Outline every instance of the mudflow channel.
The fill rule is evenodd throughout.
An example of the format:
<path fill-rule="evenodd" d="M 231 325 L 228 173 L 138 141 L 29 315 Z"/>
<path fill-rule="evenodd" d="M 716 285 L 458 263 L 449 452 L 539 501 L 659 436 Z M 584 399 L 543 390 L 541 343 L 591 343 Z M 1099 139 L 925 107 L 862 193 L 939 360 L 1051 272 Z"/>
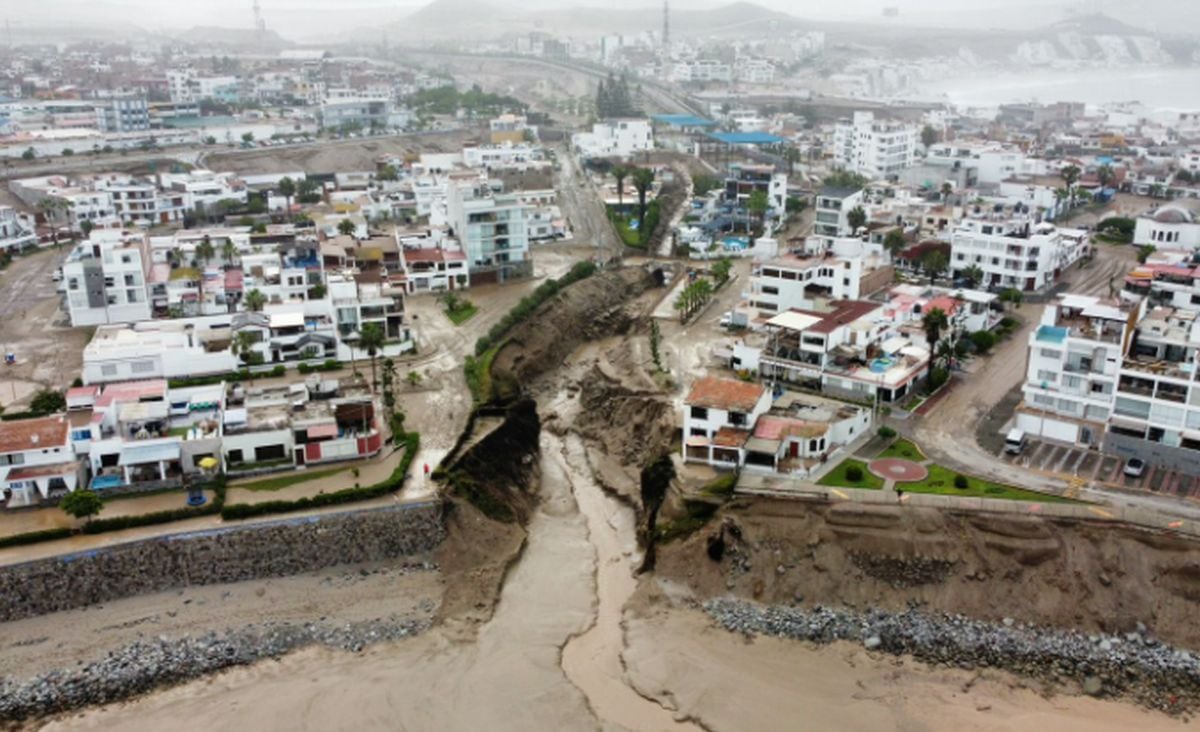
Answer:
<path fill-rule="evenodd" d="M 250 729 L 563 730 L 625 729 L 640 732 L 699 729 L 674 720 L 668 710 L 639 695 L 623 681 L 621 616 L 635 583 L 630 570 L 637 558 L 633 511 L 604 494 L 592 478 L 579 438 L 542 433 L 542 502 L 529 524 L 527 546 L 506 580 L 496 612 L 471 641 L 460 641 L 441 628 L 397 644 L 380 645 L 358 656 L 315 648 L 155 693 L 124 705 L 97 709 L 51 722 L 47 729 L 201 730 Z"/>

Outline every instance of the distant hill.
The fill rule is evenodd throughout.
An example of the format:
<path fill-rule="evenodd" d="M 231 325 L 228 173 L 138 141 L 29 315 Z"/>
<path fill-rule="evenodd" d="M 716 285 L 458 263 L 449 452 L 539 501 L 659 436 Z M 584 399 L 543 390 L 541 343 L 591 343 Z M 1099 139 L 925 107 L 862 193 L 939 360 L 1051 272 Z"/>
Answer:
<path fill-rule="evenodd" d="M 271 29 L 264 30 L 261 40 L 256 30 L 251 28 L 234 28 L 211 26 L 195 26 L 176 36 L 179 40 L 190 43 L 220 45 L 239 48 L 267 48 L 278 49 L 294 45 Z"/>
<path fill-rule="evenodd" d="M 1073 32 L 1088 35 L 1118 35 L 1122 36 L 1137 35 L 1147 35 L 1148 31 L 1130 25 L 1110 16 L 1100 13 L 1096 13 L 1068 18 L 1051 24 L 1045 29 L 1054 32 Z"/>

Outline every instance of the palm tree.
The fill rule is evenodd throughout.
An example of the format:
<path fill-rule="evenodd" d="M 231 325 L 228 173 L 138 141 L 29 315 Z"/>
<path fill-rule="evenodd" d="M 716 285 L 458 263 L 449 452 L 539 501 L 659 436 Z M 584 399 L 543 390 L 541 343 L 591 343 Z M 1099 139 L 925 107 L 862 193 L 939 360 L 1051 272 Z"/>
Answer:
<path fill-rule="evenodd" d="M 252 312 L 258 312 L 262 310 L 266 302 L 266 297 L 259 289 L 252 289 L 246 294 L 245 301 L 246 308 Z"/>
<path fill-rule="evenodd" d="M 611 168 L 610 172 L 616 181 L 618 197 L 618 208 L 623 208 L 623 195 L 624 183 L 626 179 L 630 174 L 630 168 L 623 165 L 616 165 Z"/>
<path fill-rule="evenodd" d="M 1075 194 L 1074 187 L 1080 176 L 1080 169 L 1074 165 L 1068 165 L 1061 169 L 1060 174 L 1064 181 L 1069 195 L 1071 205 L 1074 205 Z"/>
<path fill-rule="evenodd" d="M 215 249 L 210 238 L 206 233 L 201 241 L 196 247 L 196 256 L 206 264 L 210 261 L 215 254 Z"/>
<path fill-rule="evenodd" d="M 231 352 L 249 367 L 257 362 L 261 362 L 261 355 L 253 350 L 254 344 L 258 342 L 255 333 L 250 330 L 244 329 L 237 332 L 231 344 Z M 252 382 L 253 372 L 246 369 Z"/>
<path fill-rule="evenodd" d="M 368 323 L 363 326 L 359 342 L 362 349 L 366 350 L 371 359 L 372 377 L 372 393 L 376 390 L 377 385 L 376 378 L 376 357 L 378 353 L 382 348 L 384 344 L 384 334 L 383 330 L 378 323 Z"/>
<path fill-rule="evenodd" d="M 923 267 L 925 271 L 929 276 L 931 286 L 935 281 L 937 276 L 946 270 L 948 263 L 947 255 L 941 251 L 934 250 L 925 254 L 921 261 Z"/>
<path fill-rule="evenodd" d="M 941 309 L 935 307 L 925 313 L 922 323 L 930 353 L 930 357 L 927 374 L 927 384 L 932 384 L 932 374 L 934 367 L 935 356 L 942 332 L 949 326 L 949 321 L 945 312 Z"/>
<path fill-rule="evenodd" d="M 894 261 L 900 253 L 907 249 L 909 242 L 900 228 L 893 228 L 885 237 L 882 245 Z"/>
<path fill-rule="evenodd" d="M 765 217 L 766 213 L 769 208 L 769 198 L 766 192 L 761 190 L 755 190 L 750 195 L 747 202 L 747 209 L 757 223 L 760 231 L 765 224 Z"/>
<path fill-rule="evenodd" d="M 286 176 L 281 178 L 278 184 L 278 190 L 281 195 L 285 196 L 286 208 L 290 213 L 291 200 L 296 192 L 296 186 L 294 181 L 290 177 Z"/>
<path fill-rule="evenodd" d="M 982 280 L 985 274 L 979 266 L 974 264 L 962 270 L 961 274 L 964 278 L 970 281 L 970 286 L 973 288 L 977 286 Z"/>
<path fill-rule="evenodd" d="M 953 186 L 949 181 L 942 183 L 941 190 L 942 199 L 943 203 L 947 202 L 949 197 L 953 191 Z"/>
<path fill-rule="evenodd" d="M 639 233 L 644 225 L 646 209 L 646 200 L 647 194 L 653 183 L 655 176 L 654 171 L 649 168 L 638 167 L 634 169 L 631 175 L 633 184 L 638 193 L 639 211 L 638 217 L 639 223 Z"/>
<path fill-rule="evenodd" d="M 231 239 L 226 239 L 225 243 L 222 246 L 222 257 L 226 265 L 232 265 L 237 253 L 237 249 L 236 246 Z"/>
<path fill-rule="evenodd" d="M 1112 181 L 1115 176 L 1113 168 L 1109 165 L 1105 164 L 1100 166 L 1097 170 L 1097 177 L 1102 189 L 1107 188 L 1109 183 Z"/>

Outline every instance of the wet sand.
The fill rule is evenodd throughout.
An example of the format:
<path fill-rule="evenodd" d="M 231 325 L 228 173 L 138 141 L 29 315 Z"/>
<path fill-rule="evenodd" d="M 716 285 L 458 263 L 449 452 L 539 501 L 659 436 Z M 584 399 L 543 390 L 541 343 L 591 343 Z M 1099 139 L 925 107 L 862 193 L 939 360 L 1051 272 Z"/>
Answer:
<path fill-rule="evenodd" d="M 1180 720 L 1125 704 L 1075 696 L 1044 697 L 1012 675 L 993 671 L 977 672 L 930 667 L 917 661 L 870 654 L 859 646 L 845 642 L 819 648 L 791 640 L 759 637 L 750 640 L 712 626 L 702 611 L 668 606 L 661 599 L 653 608 L 627 616 L 625 661 L 629 678 L 645 694 L 657 696 L 715 732 L 742 730 L 828 730 L 874 732 L 888 731 L 1053 730 L 1057 732 L 1092 732 L 1137 730 L 1147 732 L 1200 729 L 1200 723 L 1183 724 Z"/>

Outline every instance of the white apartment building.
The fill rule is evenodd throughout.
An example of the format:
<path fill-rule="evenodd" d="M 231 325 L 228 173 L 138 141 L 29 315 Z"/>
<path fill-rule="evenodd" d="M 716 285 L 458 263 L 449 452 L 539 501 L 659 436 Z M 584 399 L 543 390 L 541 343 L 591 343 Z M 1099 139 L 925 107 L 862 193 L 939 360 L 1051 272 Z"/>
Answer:
<path fill-rule="evenodd" d="M 672 67 L 671 74 L 672 81 L 679 82 L 728 82 L 733 80 L 733 68 L 728 64 L 715 59 L 696 59 L 678 62 Z"/>
<path fill-rule="evenodd" d="M 892 178 L 914 163 L 920 135 L 914 126 L 894 122 L 876 121 L 872 112 L 855 112 L 852 119 L 839 121 L 834 129 L 834 163 L 844 169 L 853 171 L 870 178 Z"/>
<path fill-rule="evenodd" d="M 1200 249 L 1200 223 L 1193 212 L 1182 206 L 1174 204 L 1168 204 L 1140 216 L 1136 220 L 1133 243 L 1138 246 L 1151 245 L 1161 249 L 1174 249 L 1193 250 Z"/>
<path fill-rule="evenodd" d="M 1135 301 L 1145 298 L 1153 305 L 1157 305 L 1200 310 L 1200 267 L 1193 263 L 1191 251 L 1159 251 L 1152 255 L 1150 260 L 1134 269 L 1126 275 L 1121 295 L 1123 300 Z"/>
<path fill-rule="evenodd" d="M 148 104 L 145 97 L 133 95 L 120 95 L 95 101 L 95 111 L 99 129 L 104 132 L 130 132 L 150 130 L 150 121 Z"/>
<path fill-rule="evenodd" d="M 96 180 L 94 184 L 97 190 L 105 191 L 109 194 L 114 213 L 124 225 L 139 226 L 151 226 L 179 222 L 190 207 L 186 195 L 179 192 L 161 192 L 153 181 L 143 180 L 128 176 L 110 174 Z"/>
<path fill-rule="evenodd" d="M 1018 147 L 993 142 L 985 143 L 941 142 L 929 147 L 925 160 L 928 165 L 940 167 L 975 169 L 974 178 L 978 184 L 995 185 L 1016 177 L 1039 176 L 1050 174 L 1045 159 L 1030 157 Z"/>
<path fill-rule="evenodd" d="M 1102 442 L 1113 407 L 1123 351 L 1141 310 L 1140 306 L 1110 302 L 1091 296 L 1063 295 L 1045 306 L 1040 324 L 1030 335 L 1027 374 L 1023 388 L 1024 400 L 1016 415 L 1016 426 L 1030 435 L 1069 443 L 1096 446 Z"/>
<path fill-rule="evenodd" d="M 170 70 L 166 72 L 168 91 L 172 102 L 193 102 L 205 99 L 218 99 L 222 101 L 235 101 L 238 96 L 238 80 L 236 76 L 200 76 L 190 69 Z"/>
<path fill-rule="evenodd" d="M 130 323 L 151 319 L 151 309 L 146 286 L 150 263 L 148 239 L 142 234 L 119 230 L 95 230 L 88 239 L 76 245 L 62 266 L 68 312 L 73 327 L 118 323 Z"/>
<path fill-rule="evenodd" d="M 1090 238 L 1083 230 L 1060 229 L 1049 223 L 1036 223 L 1029 216 L 1000 212 L 980 215 L 962 220 L 952 231 L 950 269 L 957 278 L 969 267 L 977 267 L 985 274 L 980 286 L 1010 288 L 1026 291 L 1041 291 L 1053 284 L 1065 269 L 1090 250 Z"/>
<path fill-rule="evenodd" d="M 48 198 L 60 202 L 62 208 L 52 210 L 49 215 L 50 223 L 64 224 L 73 230 L 80 231 L 82 222 L 87 221 L 95 228 L 107 228 L 120 226 L 120 219 L 116 216 L 111 196 L 107 191 L 91 189 L 74 184 L 64 176 L 49 176 L 10 181 L 9 189 L 27 205 L 35 207 L 44 199 Z"/>
<path fill-rule="evenodd" d="M 322 128 L 333 129 L 348 127 L 375 128 L 403 128 L 408 124 L 409 116 L 407 112 L 396 108 L 389 99 L 356 98 L 327 99 L 320 105 L 319 118 Z"/>
<path fill-rule="evenodd" d="M 527 224 L 527 205 L 515 194 L 496 193 L 477 179 L 452 180 L 449 185 L 446 204 L 448 225 L 467 256 L 467 265 L 475 282 L 496 281 L 502 282 L 515 277 L 530 276 L 532 271 Z"/>
<path fill-rule="evenodd" d="M 529 145 L 523 144 L 504 143 L 495 145 L 463 147 L 461 154 L 462 165 L 472 168 L 484 168 L 488 169 L 509 168 L 524 170 L 536 164 L 545 164 L 538 160 L 537 151 Z"/>
<path fill-rule="evenodd" d="M 826 186 L 816 195 L 816 202 L 813 235 L 828 243 L 837 238 L 855 234 L 850 227 L 848 217 L 850 211 L 863 204 L 864 190 L 852 188 L 838 188 Z"/>
<path fill-rule="evenodd" d="M 617 119 L 593 124 L 591 132 L 580 132 L 572 135 L 572 145 L 579 157 L 590 158 L 615 157 L 625 159 L 638 152 L 652 149 L 654 144 L 652 126 L 649 119 Z"/>
<path fill-rule="evenodd" d="M 893 278 L 892 270 L 880 258 L 819 256 L 805 257 L 789 254 L 761 263 L 755 263 L 752 268 L 748 291 L 742 295 L 748 300 L 749 307 L 759 318 L 768 318 L 791 309 L 816 309 L 823 303 L 840 300 L 856 300 L 890 284 Z"/>
<path fill-rule="evenodd" d="M 740 81 L 751 84 L 769 84 L 773 82 L 775 77 L 775 66 L 769 59 L 741 57 L 736 61 L 734 70 L 736 78 Z"/>
<path fill-rule="evenodd" d="M 169 379 L 229 373 L 237 370 L 239 363 L 225 343 L 218 348 L 213 347 L 215 341 L 204 339 L 204 333 L 192 325 L 181 322 L 157 321 L 126 326 L 112 325 L 100 326 L 83 352 L 82 381 L 89 385 L 147 379 Z"/>
<path fill-rule="evenodd" d="M 187 208 L 192 209 L 199 205 L 209 207 L 223 200 L 232 200 L 242 203 L 246 203 L 248 192 L 247 185 L 233 173 L 197 169 L 187 173 L 161 173 L 157 180 L 164 191 L 183 194 L 185 198 L 184 203 Z"/>

